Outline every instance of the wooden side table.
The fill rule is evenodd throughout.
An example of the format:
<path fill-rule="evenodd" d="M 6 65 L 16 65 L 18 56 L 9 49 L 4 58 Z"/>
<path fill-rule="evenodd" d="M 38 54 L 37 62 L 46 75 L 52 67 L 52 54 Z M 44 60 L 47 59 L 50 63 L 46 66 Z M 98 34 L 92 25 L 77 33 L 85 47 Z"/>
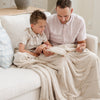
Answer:
<path fill-rule="evenodd" d="M 5 15 L 15 15 L 25 13 L 30 13 L 34 11 L 34 10 L 38 10 L 45 11 L 44 9 L 33 7 L 28 7 L 28 8 L 23 10 L 19 10 L 16 8 L 8 8 L 0 9 L 0 16 Z"/>

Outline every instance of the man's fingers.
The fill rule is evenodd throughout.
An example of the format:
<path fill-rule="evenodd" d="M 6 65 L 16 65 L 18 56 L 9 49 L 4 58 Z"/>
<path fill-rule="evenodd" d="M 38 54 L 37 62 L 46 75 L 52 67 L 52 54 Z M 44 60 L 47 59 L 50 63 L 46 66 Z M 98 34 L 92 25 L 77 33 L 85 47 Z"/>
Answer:
<path fill-rule="evenodd" d="M 76 48 L 76 51 L 79 52 L 83 52 L 85 50 L 82 48 Z"/>

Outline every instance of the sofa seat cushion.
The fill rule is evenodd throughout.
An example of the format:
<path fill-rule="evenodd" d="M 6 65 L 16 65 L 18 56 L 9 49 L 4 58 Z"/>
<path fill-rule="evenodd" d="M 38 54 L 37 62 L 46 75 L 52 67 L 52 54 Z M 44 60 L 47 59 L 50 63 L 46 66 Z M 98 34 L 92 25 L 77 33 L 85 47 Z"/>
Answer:
<path fill-rule="evenodd" d="M 16 96 L 18 96 L 24 93 L 34 90 L 38 88 L 40 88 L 40 86 L 41 84 L 39 75 L 35 72 L 29 69 L 25 69 L 13 67 L 11 67 L 7 69 L 0 68 L 0 100 L 7 100 L 12 98 Z"/>

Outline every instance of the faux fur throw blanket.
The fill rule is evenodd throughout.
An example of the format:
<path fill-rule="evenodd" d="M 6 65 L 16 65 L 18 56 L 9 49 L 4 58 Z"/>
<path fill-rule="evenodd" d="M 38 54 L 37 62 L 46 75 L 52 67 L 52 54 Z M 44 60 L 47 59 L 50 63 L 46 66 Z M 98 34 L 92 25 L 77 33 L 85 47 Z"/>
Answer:
<path fill-rule="evenodd" d="M 18 67 L 31 69 L 35 71 L 36 73 L 40 75 L 41 81 L 41 87 L 40 100 L 100 100 L 100 65 L 99 58 L 93 53 L 86 49 L 84 52 L 80 53 L 76 52 L 75 49 L 76 46 L 73 44 L 69 44 L 67 45 L 63 45 L 52 47 L 49 49 L 47 50 L 54 52 L 55 54 L 51 56 L 47 57 L 42 54 L 38 57 L 34 57 L 31 55 L 27 53 L 21 53 L 19 52 L 15 53 L 14 58 L 15 56 L 14 63 L 14 64 L 18 66 Z"/>

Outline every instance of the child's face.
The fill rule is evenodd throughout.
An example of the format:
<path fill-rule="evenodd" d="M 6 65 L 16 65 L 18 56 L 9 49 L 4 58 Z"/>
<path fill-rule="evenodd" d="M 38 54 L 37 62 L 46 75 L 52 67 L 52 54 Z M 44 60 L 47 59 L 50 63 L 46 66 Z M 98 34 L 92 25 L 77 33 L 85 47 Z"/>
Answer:
<path fill-rule="evenodd" d="M 46 20 L 41 20 L 43 19 L 39 20 L 38 21 L 36 24 L 31 24 L 31 27 L 34 33 L 38 34 L 42 34 L 45 28 L 46 24 Z"/>

